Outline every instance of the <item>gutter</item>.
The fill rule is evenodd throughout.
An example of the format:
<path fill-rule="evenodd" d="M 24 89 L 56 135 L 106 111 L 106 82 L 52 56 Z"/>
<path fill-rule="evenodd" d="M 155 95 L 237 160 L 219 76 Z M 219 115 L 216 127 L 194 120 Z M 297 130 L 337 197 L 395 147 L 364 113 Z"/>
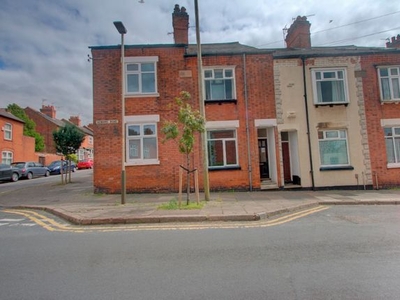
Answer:
<path fill-rule="evenodd" d="M 309 152 L 310 168 L 310 172 L 312 184 L 312 190 L 315 191 L 315 184 L 313 168 L 313 160 L 311 148 L 310 127 L 309 117 L 308 104 L 307 90 L 306 81 L 306 72 L 305 68 L 306 60 L 307 59 L 305 56 L 301 56 L 302 63 L 303 77 L 304 98 L 305 105 L 306 119 L 307 130 L 308 148 Z"/>

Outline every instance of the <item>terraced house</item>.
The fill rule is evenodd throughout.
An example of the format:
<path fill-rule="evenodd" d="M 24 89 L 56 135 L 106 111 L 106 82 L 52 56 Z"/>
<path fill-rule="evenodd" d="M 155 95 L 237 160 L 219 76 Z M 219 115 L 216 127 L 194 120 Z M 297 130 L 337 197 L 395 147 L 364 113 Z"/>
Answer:
<path fill-rule="evenodd" d="M 203 99 L 205 107 L 208 168 L 211 190 L 231 189 L 250 190 L 294 187 L 312 189 L 337 187 L 356 188 L 372 188 L 375 172 L 368 123 L 374 115 L 369 114 L 365 86 L 372 75 L 379 91 L 379 82 L 384 82 L 383 77 L 378 80 L 378 72 L 367 71 L 364 56 L 373 61 L 379 56 L 392 55 L 391 64 L 400 57 L 397 48 L 311 47 L 310 24 L 305 17 L 298 17 L 287 32 L 285 49 L 260 49 L 236 43 L 202 44 L 202 62 Z M 188 91 L 192 96 L 190 105 L 199 110 L 197 68 L 197 46 L 188 43 L 188 31 L 189 17 L 185 9 L 176 5 L 172 17 L 175 44 L 125 45 L 123 71 L 121 67 L 121 46 L 91 46 L 93 61 L 93 85 L 94 129 L 96 153 L 96 167 L 94 171 L 94 185 L 97 192 L 119 193 L 121 186 L 121 165 L 124 160 L 128 192 L 178 191 L 178 165 L 183 165 L 185 157 L 180 154 L 174 141 L 163 143 L 161 128 L 165 120 L 175 120 L 177 113 L 170 105 L 181 91 Z M 198 143 L 191 157 L 192 167 L 201 170 L 203 153 Z M 125 133 L 124 158 L 121 152 L 123 141 L 122 127 Z M 384 185 L 383 175 L 379 175 L 380 185 Z M 381 125 L 382 141 L 387 142 Z M 126 105 L 122 109 L 121 94 Z"/>

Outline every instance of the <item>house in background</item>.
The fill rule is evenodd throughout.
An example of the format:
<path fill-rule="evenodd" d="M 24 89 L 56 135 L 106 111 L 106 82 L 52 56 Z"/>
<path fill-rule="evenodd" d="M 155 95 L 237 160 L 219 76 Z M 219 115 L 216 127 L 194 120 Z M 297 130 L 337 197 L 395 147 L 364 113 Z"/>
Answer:
<path fill-rule="evenodd" d="M 45 148 L 43 152 L 47 154 L 44 164 L 49 164 L 51 161 L 60 159 L 60 157 L 57 153 L 53 138 L 53 132 L 64 126 L 67 121 L 77 126 L 85 135 L 85 140 L 82 144 L 80 149 L 77 151 L 78 159 L 93 158 L 93 132 L 88 126 L 81 126 L 79 116 L 71 116 L 69 120 L 60 120 L 56 118 L 56 110 L 54 106 L 50 105 L 42 105 L 40 112 L 27 106 L 24 110 L 28 117 L 36 123 L 36 131 L 44 137 Z"/>
<path fill-rule="evenodd" d="M 1 156 L 2 160 L 1 163 L 6 164 L 10 164 L 15 161 L 29 160 L 36 161 L 37 157 L 35 154 L 35 139 L 32 137 L 24 136 L 23 133 L 24 121 L 18 118 L 12 114 L 8 112 L 4 108 L 0 108 L 0 126 L 1 130 L 0 145 Z"/>
<path fill-rule="evenodd" d="M 310 24 L 305 17 L 298 17 L 287 32 L 285 49 L 259 49 L 236 43 L 202 44 L 203 74 L 203 99 L 205 107 L 209 178 L 211 190 L 239 189 L 244 190 L 297 187 L 311 189 L 342 188 L 371 188 L 379 165 L 382 169 L 378 177 L 381 183 L 390 166 L 393 183 L 400 185 L 400 170 L 396 169 L 396 140 L 399 112 L 394 98 L 390 98 L 389 104 L 382 104 L 390 89 L 396 93 L 399 52 L 397 48 L 377 48 L 349 46 L 335 47 L 311 47 Z M 97 192 L 119 193 L 121 185 L 121 165 L 125 164 L 128 192 L 178 191 L 178 166 L 184 164 L 184 159 L 173 142 L 162 143 L 161 129 L 164 120 L 175 120 L 177 113 L 170 105 L 181 91 L 188 91 L 192 96 L 190 104 L 198 110 L 197 47 L 188 43 L 188 31 L 189 17 L 185 9 L 176 5 L 172 15 L 175 43 L 164 45 L 125 45 L 124 75 L 121 79 L 121 46 L 91 46 L 93 61 L 93 85 L 94 128 L 97 161 L 94 173 L 94 187 Z M 201 168 L 203 156 L 198 142 L 191 157 L 192 168 Z M 388 165 L 385 158 L 372 148 L 383 149 L 384 144 L 395 144 L 388 152 L 392 164 Z M 122 118 L 122 79 L 124 83 L 125 114 Z M 382 115 L 376 116 L 372 103 L 379 104 Z M 378 63 L 384 67 L 380 76 L 373 68 Z M 373 136 L 380 135 L 380 146 L 375 146 Z M 125 144 L 122 138 L 122 127 L 126 134 Z M 127 156 L 122 158 L 122 146 Z M 385 70 L 392 74 L 385 77 Z"/>
<path fill-rule="evenodd" d="M 79 117 L 80 116 L 71 116 L 68 120 L 62 119 L 63 122 L 72 124 L 78 127 L 78 129 L 82 131 L 83 132 L 85 136 L 80 148 L 78 149 L 77 154 L 78 160 L 81 161 L 87 159 L 93 159 L 93 154 L 94 154 L 93 150 L 94 142 L 93 135 L 93 131 L 90 127 L 81 125 L 81 121 Z"/>

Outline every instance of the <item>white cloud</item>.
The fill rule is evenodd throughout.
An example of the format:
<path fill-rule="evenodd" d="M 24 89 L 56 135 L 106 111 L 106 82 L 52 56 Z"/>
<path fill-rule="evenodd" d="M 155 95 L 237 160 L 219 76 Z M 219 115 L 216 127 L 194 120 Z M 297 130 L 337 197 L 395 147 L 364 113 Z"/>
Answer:
<path fill-rule="evenodd" d="M 125 40 L 126 44 L 158 44 L 173 43 L 172 28 L 172 14 L 175 3 L 186 7 L 190 18 L 189 43 L 195 43 L 195 22 L 194 5 L 192 0 L 145 0 L 144 5 L 135 0 L 117 0 L 113 1 L 81 0 L 58 1 L 48 0 L 2 0 L 0 14 L 0 107 L 4 107 L 11 103 L 16 103 L 22 107 L 30 106 L 38 111 L 42 104 L 53 104 L 57 109 L 57 118 L 64 118 L 76 115 L 81 117 L 83 124 L 92 122 L 92 66 L 87 60 L 87 56 L 90 52 L 89 46 L 120 44 L 120 36 L 111 22 L 118 20 L 123 22 L 128 31 Z M 340 0 L 332 1 L 300 0 L 296 1 L 234 0 L 199 0 L 201 36 L 202 43 L 229 42 L 238 41 L 244 44 L 269 48 L 284 47 L 282 28 L 290 26 L 294 17 L 307 15 L 311 24 L 312 42 L 314 46 L 337 45 L 336 41 L 343 41 L 338 44 L 355 44 L 361 46 L 385 46 L 385 40 L 400 33 L 398 22 L 400 6 L 396 1 L 358 0 L 354 1 Z M 342 27 L 341 26 L 363 20 L 370 20 Z"/>

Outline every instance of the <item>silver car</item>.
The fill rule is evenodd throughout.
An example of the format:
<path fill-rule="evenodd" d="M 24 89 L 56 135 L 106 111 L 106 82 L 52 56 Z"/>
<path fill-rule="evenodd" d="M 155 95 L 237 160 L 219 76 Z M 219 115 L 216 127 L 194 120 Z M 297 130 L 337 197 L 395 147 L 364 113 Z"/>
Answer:
<path fill-rule="evenodd" d="M 42 164 L 41 163 L 29 161 L 30 162 L 15 162 L 11 164 L 12 167 L 20 169 L 21 177 L 22 178 L 32 179 L 33 177 L 44 176 L 48 177 L 50 174 L 50 172 L 48 168 Z"/>
<path fill-rule="evenodd" d="M 20 177 L 20 170 L 9 165 L 5 164 L 0 164 L 0 181 L 8 181 L 17 182 Z"/>

